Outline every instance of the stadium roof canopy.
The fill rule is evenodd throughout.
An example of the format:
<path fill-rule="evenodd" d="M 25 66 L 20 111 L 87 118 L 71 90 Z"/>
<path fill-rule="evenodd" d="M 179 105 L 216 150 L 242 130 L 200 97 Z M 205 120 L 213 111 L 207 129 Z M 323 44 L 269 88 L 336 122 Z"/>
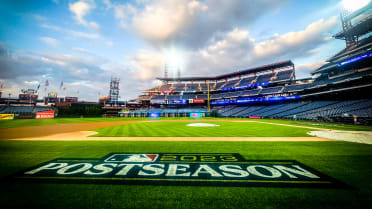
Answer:
<path fill-rule="evenodd" d="M 370 3 L 363 7 L 351 13 L 344 17 L 344 21 L 345 21 L 349 22 L 348 27 L 344 28 L 344 30 L 334 35 L 335 38 L 340 39 L 347 39 L 347 37 L 358 37 L 368 33 L 372 31 L 372 0 Z"/>
<path fill-rule="evenodd" d="M 287 61 L 280 62 L 262 66 L 248 69 L 234 72 L 232 73 L 224 74 L 216 76 L 202 77 L 189 77 L 171 78 L 157 77 L 158 80 L 165 81 L 197 81 L 214 80 L 218 80 L 231 78 L 248 74 L 271 70 L 273 70 L 279 68 L 294 66 L 293 62 L 291 60 L 287 60 Z"/>
<path fill-rule="evenodd" d="M 369 16 L 369 17 L 363 20 L 349 29 L 345 31 L 342 31 L 333 36 L 336 38 L 339 39 L 346 39 L 347 36 L 360 36 L 368 33 L 372 31 L 372 15 Z"/>

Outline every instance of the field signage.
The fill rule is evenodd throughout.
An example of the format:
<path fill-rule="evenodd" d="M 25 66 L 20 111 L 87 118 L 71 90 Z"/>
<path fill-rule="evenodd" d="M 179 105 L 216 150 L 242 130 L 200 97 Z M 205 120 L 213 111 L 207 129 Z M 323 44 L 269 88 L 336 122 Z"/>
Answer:
<path fill-rule="evenodd" d="M 12 180 L 40 181 L 44 182 L 81 183 L 137 184 L 164 185 L 191 185 L 238 186 L 242 187 L 257 186 L 304 187 L 341 187 L 343 184 L 336 180 L 294 160 L 245 160 L 240 154 L 234 153 L 112 153 L 100 159 L 75 159 L 59 158 L 28 169 L 11 176 Z"/>
<path fill-rule="evenodd" d="M 14 119 L 14 114 L 0 114 L 0 120 L 10 120 Z"/>
<path fill-rule="evenodd" d="M 193 103 L 205 103 L 205 99 L 193 99 Z"/>
<path fill-rule="evenodd" d="M 202 116 L 202 114 L 200 113 L 190 113 L 190 118 L 201 118 Z"/>
<path fill-rule="evenodd" d="M 150 113 L 149 116 L 151 118 L 159 118 L 160 117 L 160 113 Z"/>
<path fill-rule="evenodd" d="M 54 118 L 54 110 L 49 110 L 51 111 L 47 111 L 37 112 L 35 116 L 35 119 L 50 119 Z"/>

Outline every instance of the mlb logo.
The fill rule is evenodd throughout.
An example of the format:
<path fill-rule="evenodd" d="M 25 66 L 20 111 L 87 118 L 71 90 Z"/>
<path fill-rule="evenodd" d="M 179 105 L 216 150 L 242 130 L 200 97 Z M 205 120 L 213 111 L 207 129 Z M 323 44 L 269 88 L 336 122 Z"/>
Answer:
<path fill-rule="evenodd" d="M 113 154 L 104 161 L 107 162 L 134 162 L 132 163 L 141 162 L 155 162 L 158 157 L 158 154 Z"/>

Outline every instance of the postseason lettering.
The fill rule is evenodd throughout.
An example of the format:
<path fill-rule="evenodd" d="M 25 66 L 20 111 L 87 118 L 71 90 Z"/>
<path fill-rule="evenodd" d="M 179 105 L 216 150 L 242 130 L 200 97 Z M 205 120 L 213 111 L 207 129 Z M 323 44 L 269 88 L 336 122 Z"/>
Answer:
<path fill-rule="evenodd" d="M 47 175 L 53 173 L 62 176 L 69 176 L 73 175 L 86 176 L 100 176 L 104 175 L 128 177 L 152 176 L 155 177 L 177 177 L 202 178 L 235 178 L 254 179 L 258 177 L 263 178 L 280 178 L 284 177 L 290 179 L 304 178 L 315 179 L 320 177 L 297 165 L 269 165 L 271 166 L 257 164 L 249 165 L 239 165 L 233 164 L 213 165 L 201 164 L 197 165 L 189 164 L 161 164 L 157 163 L 151 164 L 131 164 L 105 163 L 96 164 L 92 163 L 49 163 L 47 164 L 32 170 L 24 172 L 25 175 Z"/>
<path fill-rule="evenodd" d="M 203 154 L 199 154 L 188 153 L 184 154 L 164 153 L 153 154 L 131 153 L 113 153 L 101 159 L 57 159 L 19 173 L 12 177 L 16 179 L 29 180 L 50 181 L 52 180 L 69 182 L 87 181 L 108 183 L 129 184 L 186 185 L 207 185 L 230 186 L 320 186 L 333 187 L 338 184 L 335 180 L 296 161 L 248 161 L 238 154 L 234 153 L 227 153 L 217 154 L 213 153 Z"/>

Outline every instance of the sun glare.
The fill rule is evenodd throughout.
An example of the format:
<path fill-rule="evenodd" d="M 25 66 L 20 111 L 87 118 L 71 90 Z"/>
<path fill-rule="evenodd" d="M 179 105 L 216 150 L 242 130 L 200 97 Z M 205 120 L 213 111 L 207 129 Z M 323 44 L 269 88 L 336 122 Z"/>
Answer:
<path fill-rule="evenodd" d="M 351 12 L 358 10 L 360 8 L 361 8 L 366 5 L 371 1 L 369 0 L 343 0 L 342 2 L 342 6 L 346 9 Z"/>
<path fill-rule="evenodd" d="M 183 50 L 172 48 L 167 50 L 166 50 L 164 54 L 165 54 L 165 64 L 171 69 L 169 70 L 174 70 L 183 69 L 185 64 L 185 54 L 181 51 Z"/>

